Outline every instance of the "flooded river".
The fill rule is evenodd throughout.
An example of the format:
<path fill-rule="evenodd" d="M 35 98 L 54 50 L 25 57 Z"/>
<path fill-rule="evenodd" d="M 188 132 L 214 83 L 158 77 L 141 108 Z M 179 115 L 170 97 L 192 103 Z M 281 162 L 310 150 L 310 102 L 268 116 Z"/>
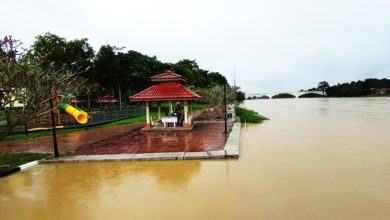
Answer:
<path fill-rule="evenodd" d="M 0 179 L 0 219 L 180 219 L 317 219 L 331 220 L 360 219 L 390 219 L 390 98 L 367 98 L 333 99 L 291 99 L 257 100 L 247 101 L 245 105 L 272 119 L 260 125 L 244 125 L 241 134 L 241 155 L 239 160 L 127 162 L 113 162 L 70 164 L 52 164 L 39 165 L 23 172 Z"/>

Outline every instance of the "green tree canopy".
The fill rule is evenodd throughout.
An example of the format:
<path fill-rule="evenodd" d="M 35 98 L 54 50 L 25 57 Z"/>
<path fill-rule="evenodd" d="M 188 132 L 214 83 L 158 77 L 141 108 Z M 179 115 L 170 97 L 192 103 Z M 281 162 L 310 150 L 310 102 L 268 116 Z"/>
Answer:
<path fill-rule="evenodd" d="M 49 63 L 43 63 L 47 60 L 42 60 L 40 56 L 36 56 L 30 51 L 20 51 L 21 42 L 10 37 L 7 37 L 0 41 L 0 109 L 6 117 L 7 121 L 7 127 L 0 135 L 0 140 L 6 137 L 12 130 L 16 126 L 24 122 L 37 118 L 42 115 L 48 113 L 51 109 L 49 108 L 48 101 L 60 95 L 66 95 L 71 93 L 77 95 L 85 90 L 84 81 L 79 77 L 81 72 L 66 65 L 60 65 L 53 62 Z M 22 106 L 17 106 L 18 102 Z"/>
<path fill-rule="evenodd" d="M 344 83 L 329 87 L 326 91 L 328 96 L 333 97 L 347 97 L 370 96 L 386 96 L 390 95 L 390 79 L 367 79 L 363 81 L 353 81 L 349 83 Z"/>
<path fill-rule="evenodd" d="M 44 67 L 47 67 L 51 65 L 61 69 L 64 65 L 70 68 L 75 68 L 83 71 L 84 78 L 89 79 L 93 79 L 93 68 L 94 50 L 89 44 L 86 38 L 79 39 L 75 39 L 70 41 L 66 41 L 66 39 L 50 33 L 49 32 L 44 35 L 38 35 L 32 47 L 32 52 L 36 57 L 40 57 Z"/>
<path fill-rule="evenodd" d="M 117 58 L 113 50 L 113 47 L 109 45 L 103 45 L 99 50 L 96 56 L 95 61 L 95 72 L 94 79 L 99 82 L 102 86 L 110 89 L 114 89 L 114 86 L 117 85 L 118 80 L 117 67 Z"/>
<path fill-rule="evenodd" d="M 322 91 L 323 93 L 324 95 L 325 93 L 325 92 L 329 87 L 329 83 L 326 81 L 321 81 L 318 85 L 317 89 Z"/>

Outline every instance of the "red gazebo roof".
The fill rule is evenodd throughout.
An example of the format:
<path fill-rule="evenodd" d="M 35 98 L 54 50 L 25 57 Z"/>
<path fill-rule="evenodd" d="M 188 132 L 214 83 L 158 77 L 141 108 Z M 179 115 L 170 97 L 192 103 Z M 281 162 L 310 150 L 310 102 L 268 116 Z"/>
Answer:
<path fill-rule="evenodd" d="M 168 101 L 189 100 L 198 100 L 202 97 L 197 94 L 180 83 L 186 80 L 180 75 L 168 70 L 167 72 L 150 77 L 152 81 L 159 83 L 148 88 L 130 97 L 129 98 L 133 101 Z"/>
<path fill-rule="evenodd" d="M 167 84 L 155 85 L 148 88 L 130 97 L 131 101 L 167 101 L 188 100 L 194 100 L 192 101 L 198 100 L 202 97 L 179 83 L 175 83 L 177 84 Z"/>

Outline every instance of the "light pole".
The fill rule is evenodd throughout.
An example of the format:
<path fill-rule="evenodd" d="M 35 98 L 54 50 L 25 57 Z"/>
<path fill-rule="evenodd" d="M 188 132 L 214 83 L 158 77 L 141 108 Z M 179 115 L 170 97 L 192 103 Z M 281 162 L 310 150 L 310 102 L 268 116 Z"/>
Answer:
<path fill-rule="evenodd" d="M 56 133 L 56 126 L 54 114 L 53 98 L 51 97 L 49 100 L 50 113 L 52 129 L 53 145 L 54 149 L 54 153 L 55 157 L 57 157 L 59 156 L 59 152 L 58 147 Z"/>
<path fill-rule="evenodd" d="M 113 49 L 116 51 L 117 55 L 117 75 L 119 76 L 120 73 L 119 68 L 119 51 L 123 50 L 126 47 L 119 47 L 113 46 Z M 122 107 L 121 98 L 121 91 L 120 82 L 118 82 L 118 86 L 119 100 L 119 109 L 121 112 Z"/>
<path fill-rule="evenodd" d="M 226 88 L 226 83 L 225 81 L 224 88 L 224 134 L 225 134 L 229 133 L 227 131 L 227 103 Z"/>

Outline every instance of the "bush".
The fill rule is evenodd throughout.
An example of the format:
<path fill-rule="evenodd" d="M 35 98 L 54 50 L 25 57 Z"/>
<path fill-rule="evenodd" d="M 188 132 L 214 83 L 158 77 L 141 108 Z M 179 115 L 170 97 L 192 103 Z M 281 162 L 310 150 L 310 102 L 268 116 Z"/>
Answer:
<path fill-rule="evenodd" d="M 268 119 L 260 115 L 256 112 L 252 110 L 243 107 L 237 106 L 236 105 L 235 112 L 236 110 L 236 115 L 239 117 L 241 121 L 245 121 L 249 123 L 260 123 L 265 120 L 269 120 Z"/>

